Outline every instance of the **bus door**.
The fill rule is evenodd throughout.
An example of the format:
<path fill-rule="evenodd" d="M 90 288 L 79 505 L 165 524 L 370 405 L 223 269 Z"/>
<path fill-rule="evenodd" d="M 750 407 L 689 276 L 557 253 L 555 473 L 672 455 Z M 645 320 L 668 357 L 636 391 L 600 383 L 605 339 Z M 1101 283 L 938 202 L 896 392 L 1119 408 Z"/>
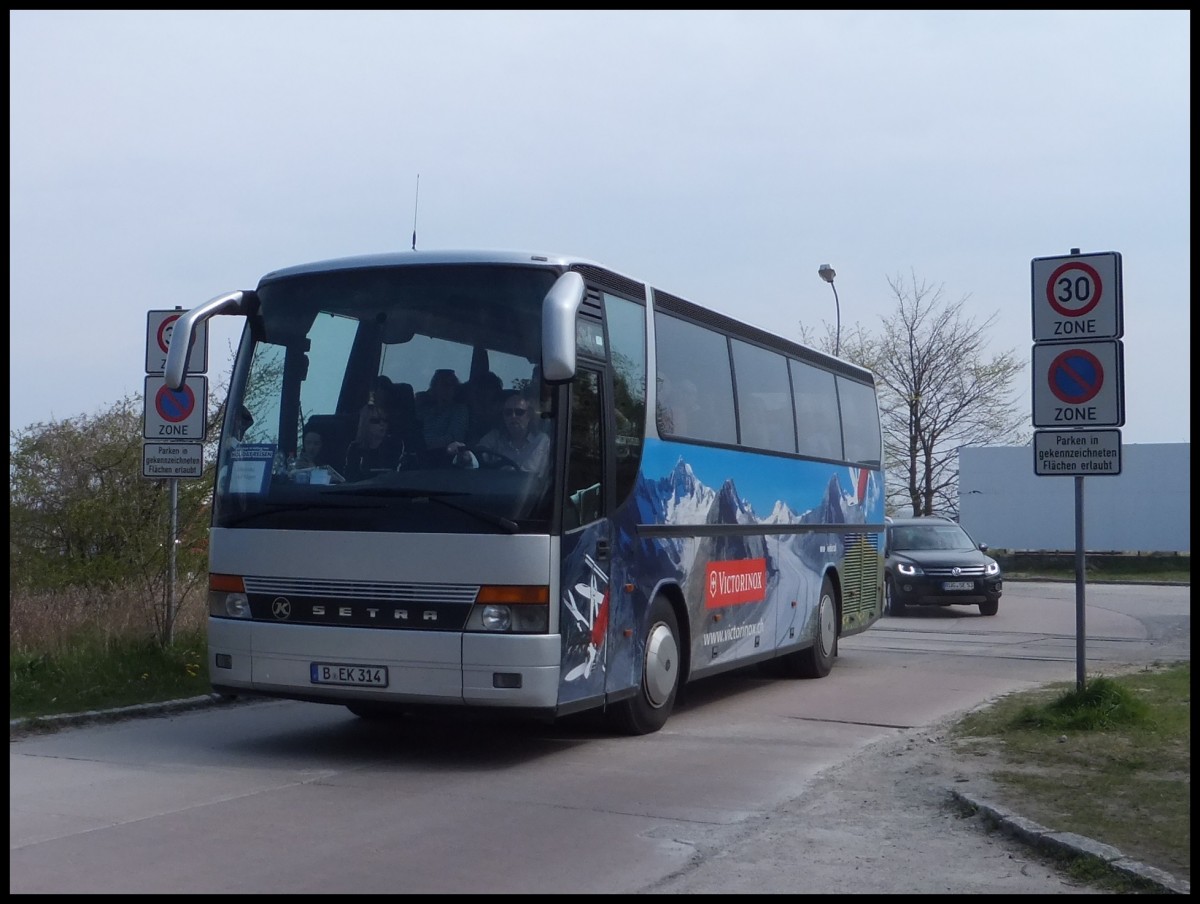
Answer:
<path fill-rule="evenodd" d="M 560 705 L 603 697 L 610 649 L 610 578 L 612 559 L 611 492 L 612 432 L 607 422 L 611 408 L 604 372 L 581 364 L 570 386 L 567 453 L 563 499 L 560 631 L 563 638 L 562 677 L 559 698 Z"/>

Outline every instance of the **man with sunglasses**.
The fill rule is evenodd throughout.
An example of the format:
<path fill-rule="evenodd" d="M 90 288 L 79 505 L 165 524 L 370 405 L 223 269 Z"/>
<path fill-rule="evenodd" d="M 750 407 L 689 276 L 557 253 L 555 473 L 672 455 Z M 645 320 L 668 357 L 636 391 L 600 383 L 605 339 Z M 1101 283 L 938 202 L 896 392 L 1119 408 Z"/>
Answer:
<path fill-rule="evenodd" d="M 504 397 L 501 409 L 503 426 L 490 430 L 473 447 L 484 457 L 484 467 L 489 466 L 489 458 L 498 467 L 511 467 L 545 476 L 549 466 L 550 438 L 535 425 L 537 409 L 528 397 L 514 390 Z M 477 468 L 481 466 L 480 457 L 462 442 L 452 442 L 446 447 L 456 466 L 466 468 Z"/>
<path fill-rule="evenodd" d="M 365 480 L 387 472 L 398 470 L 401 466 L 405 451 L 403 443 L 389 435 L 388 413 L 372 399 L 360 411 L 357 434 L 348 449 L 345 470 L 346 479 L 352 481 Z"/>

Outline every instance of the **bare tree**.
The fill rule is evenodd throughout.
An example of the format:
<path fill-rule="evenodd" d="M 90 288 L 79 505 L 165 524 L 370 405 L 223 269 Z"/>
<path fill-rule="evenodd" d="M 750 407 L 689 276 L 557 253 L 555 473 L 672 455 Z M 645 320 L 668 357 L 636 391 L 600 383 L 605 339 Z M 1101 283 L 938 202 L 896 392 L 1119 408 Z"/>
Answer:
<path fill-rule="evenodd" d="M 887 281 L 898 303 L 894 313 L 882 319 L 882 332 L 875 336 L 856 323 L 841 339 L 841 356 L 876 373 L 887 470 L 889 475 L 887 497 L 889 511 L 909 510 L 915 516 L 938 512 L 958 516 L 958 452 L 962 447 L 1026 442 L 1019 429 L 1027 414 L 1018 411 L 1012 396 L 1012 382 L 1026 366 L 1011 349 L 988 357 L 987 334 L 997 318 L 994 313 L 980 324 L 964 312 L 969 294 L 954 302 L 945 301 L 942 287 L 933 288 L 913 274 L 909 285 L 899 276 Z M 819 344 L 827 351 L 834 346 L 829 332 Z"/>

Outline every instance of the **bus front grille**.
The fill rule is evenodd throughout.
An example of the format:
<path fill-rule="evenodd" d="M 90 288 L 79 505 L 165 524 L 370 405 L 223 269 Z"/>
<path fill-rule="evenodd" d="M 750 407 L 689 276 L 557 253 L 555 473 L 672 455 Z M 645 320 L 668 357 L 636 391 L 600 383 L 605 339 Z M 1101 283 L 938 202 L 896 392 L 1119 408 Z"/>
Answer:
<path fill-rule="evenodd" d="M 273 577 L 245 577 L 244 581 L 253 620 L 283 624 L 322 625 L 407 630 L 461 631 L 479 592 L 479 585 L 462 584 L 408 583 Z"/>

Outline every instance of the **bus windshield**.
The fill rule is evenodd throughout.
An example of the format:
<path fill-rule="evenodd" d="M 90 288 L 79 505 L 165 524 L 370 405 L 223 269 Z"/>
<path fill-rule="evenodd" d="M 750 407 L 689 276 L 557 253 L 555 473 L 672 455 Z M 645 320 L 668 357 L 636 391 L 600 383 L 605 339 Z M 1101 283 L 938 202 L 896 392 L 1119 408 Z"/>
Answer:
<path fill-rule="evenodd" d="M 258 288 L 259 309 L 247 319 L 232 380 L 221 445 L 214 512 L 216 527 L 414 532 L 547 532 L 553 503 L 557 401 L 539 373 L 543 300 L 558 274 L 550 268 L 494 264 L 392 266 L 300 267 L 266 276 Z"/>

